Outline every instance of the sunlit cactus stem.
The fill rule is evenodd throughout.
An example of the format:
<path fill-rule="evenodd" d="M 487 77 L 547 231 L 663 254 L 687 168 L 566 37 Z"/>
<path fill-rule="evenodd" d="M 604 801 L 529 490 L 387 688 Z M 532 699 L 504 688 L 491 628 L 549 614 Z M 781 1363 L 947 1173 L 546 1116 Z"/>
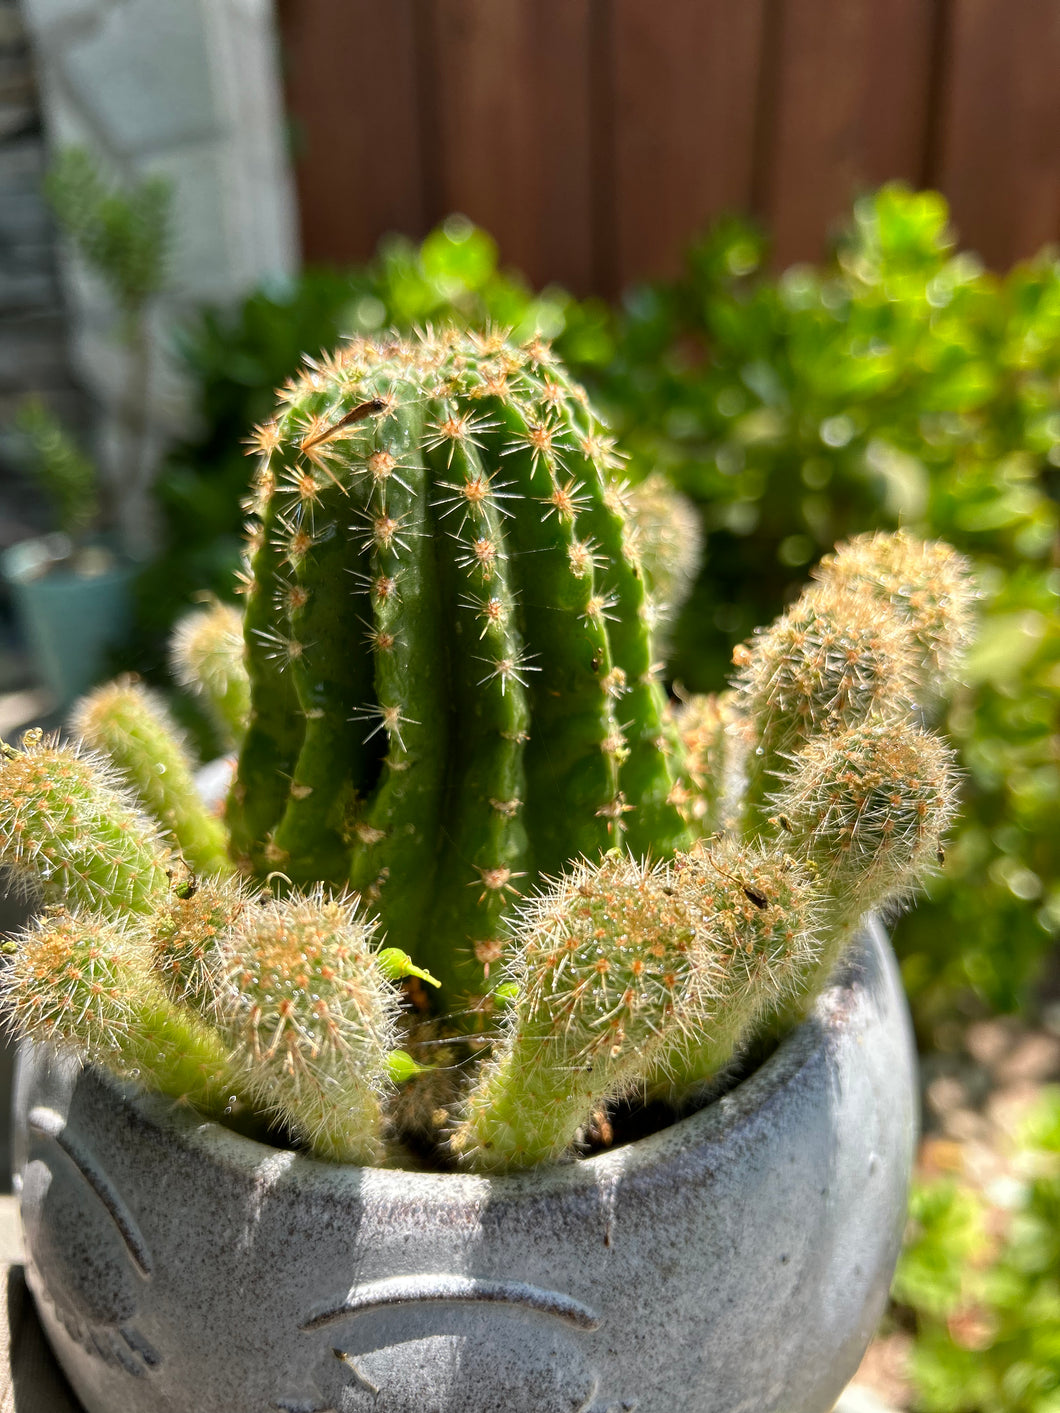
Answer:
<path fill-rule="evenodd" d="M 813 574 L 827 588 L 867 591 L 875 601 L 893 611 L 910 633 L 918 663 L 921 702 L 930 706 L 948 691 L 973 634 L 973 607 L 977 593 L 969 561 L 943 541 L 924 541 L 902 530 L 860 535 L 837 547 L 834 553 L 824 557 Z"/>
<path fill-rule="evenodd" d="M 19 938 L 5 983 L 2 1010 L 17 1035 L 66 1049 L 148 1089 L 190 1104 L 207 1114 L 220 1116 L 233 1100 L 233 1075 L 221 1038 L 188 1012 L 172 1003 L 152 974 L 142 925 L 129 928 L 106 917 L 73 914 L 55 907 Z"/>
<path fill-rule="evenodd" d="M 133 678 L 121 678 L 86 695 L 76 704 L 71 720 L 71 729 L 113 764 L 120 777 L 132 788 L 147 811 L 156 820 L 191 867 L 208 874 L 230 872 L 225 831 L 221 822 L 206 809 L 197 791 L 193 776 L 193 765 L 186 746 L 162 699 Z"/>
<path fill-rule="evenodd" d="M 19 749 L 0 743 L 0 862 L 24 890 L 47 903 L 64 903 L 69 907 L 116 917 L 129 913 L 150 913 L 167 890 L 170 859 L 156 824 L 140 809 L 131 793 L 118 783 L 115 772 L 99 757 L 36 731 L 26 732 Z"/>
<path fill-rule="evenodd" d="M 370 945 L 374 928 L 351 903 L 328 897 L 319 890 L 310 895 L 245 904 L 225 940 L 222 974 L 214 1014 L 240 1074 L 242 1090 L 265 1111 L 285 1121 L 318 1157 L 364 1165 L 376 1164 L 382 1156 L 382 1099 L 389 1086 L 389 1057 L 397 1042 L 397 995 Z"/>
<path fill-rule="evenodd" d="M 695 951 L 704 979 L 694 997 L 695 1009 L 678 1018 L 682 1023 L 670 1027 L 643 1076 L 648 1093 L 681 1110 L 697 1100 L 707 1083 L 715 1083 L 754 1037 L 764 1017 L 814 994 L 822 946 L 822 900 L 813 873 L 782 846 L 747 847 L 723 838 L 678 859 L 675 866 L 676 886 L 700 912 Z"/>
<path fill-rule="evenodd" d="M 450 1140 L 457 1158 L 481 1171 L 504 1171 L 562 1157 L 570 1149 L 595 1108 L 634 1083 L 661 1038 L 664 1025 L 696 979 L 694 948 L 696 922 L 687 900 L 672 889 L 667 865 L 647 866 L 616 850 L 596 866 L 583 862 L 524 907 L 517 926 L 517 944 L 510 974 L 519 991 L 506 1020 L 506 1034 L 467 1100 L 465 1119 Z"/>
<path fill-rule="evenodd" d="M 826 981 L 853 927 L 868 909 L 887 907 L 905 899 L 938 867 L 944 838 L 956 811 L 957 779 L 952 751 L 936 736 L 908 722 L 875 719 L 836 735 L 812 739 L 794 758 L 773 799 L 775 828 L 791 849 L 813 867 L 827 900 L 823 909 L 823 946 L 814 982 L 815 988 Z"/>
<path fill-rule="evenodd" d="M 674 864 L 646 865 L 614 852 L 597 865 L 582 863 L 524 909 L 518 923 L 518 948 L 511 976 L 519 992 L 510 1009 L 505 1037 L 467 1101 L 465 1119 L 450 1139 L 460 1160 L 482 1171 L 507 1171 L 567 1154 L 597 1107 L 646 1085 L 680 1095 L 722 1070 L 748 1038 L 756 1018 L 796 990 L 817 959 L 812 887 L 794 859 L 723 847 L 716 854 L 680 855 Z"/>
<path fill-rule="evenodd" d="M 808 590 L 782 617 L 736 650 L 733 707 L 741 723 L 743 779 L 738 805 L 744 829 L 752 836 L 768 829 L 770 793 L 786 769 L 788 757 L 811 739 L 861 722 L 872 716 L 909 717 L 915 707 L 919 681 L 916 662 L 906 626 L 868 593 L 827 585 Z"/>

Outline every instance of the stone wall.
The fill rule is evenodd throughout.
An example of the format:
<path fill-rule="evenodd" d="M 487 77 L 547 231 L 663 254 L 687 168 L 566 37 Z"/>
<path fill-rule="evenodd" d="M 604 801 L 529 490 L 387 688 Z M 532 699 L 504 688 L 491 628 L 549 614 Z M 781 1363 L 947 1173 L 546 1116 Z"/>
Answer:
<path fill-rule="evenodd" d="M 53 149 L 75 144 L 90 149 L 109 179 L 130 182 L 149 174 L 165 177 L 173 191 L 174 230 L 169 286 L 152 312 L 150 374 L 144 399 L 149 421 L 146 462 L 149 466 L 168 439 L 186 430 L 191 412 L 180 366 L 172 351 L 173 328 L 188 311 L 204 303 L 229 303 L 264 279 L 291 275 L 297 263 L 295 208 L 287 159 L 271 0 L 22 0 L 22 14 L 33 41 L 47 137 Z M 144 485 L 135 485 L 135 429 L 143 408 L 130 404 L 130 389 L 136 387 L 134 356 L 115 336 L 114 314 L 98 281 L 68 253 L 62 264 L 70 313 L 74 372 L 102 412 L 97 439 L 100 460 L 120 492 L 121 525 L 130 549 L 143 552 L 150 544 L 149 504 Z"/>

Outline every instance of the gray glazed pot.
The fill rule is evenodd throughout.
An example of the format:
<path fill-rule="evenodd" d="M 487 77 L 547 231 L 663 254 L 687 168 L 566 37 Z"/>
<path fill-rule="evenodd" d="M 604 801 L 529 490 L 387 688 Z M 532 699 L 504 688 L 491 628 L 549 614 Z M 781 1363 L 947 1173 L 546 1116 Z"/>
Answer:
<path fill-rule="evenodd" d="M 576 1413 L 826 1413 L 853 1372 L 882 1312 L 900 1241 L 916 1132 L 915 1064 L 907 1013 L 887 941 L 875 928 L 862 939 L 843 977 L 766 1063 L 730 1094 L 664 1132 L 590 1159 L 508 1179 L 345 1168 L 264 1147 L 38 1050 L 24 1052 L 16 1089 L 17 1161 L 31 1285 L 54 1350 L 90 1413 Z"/>

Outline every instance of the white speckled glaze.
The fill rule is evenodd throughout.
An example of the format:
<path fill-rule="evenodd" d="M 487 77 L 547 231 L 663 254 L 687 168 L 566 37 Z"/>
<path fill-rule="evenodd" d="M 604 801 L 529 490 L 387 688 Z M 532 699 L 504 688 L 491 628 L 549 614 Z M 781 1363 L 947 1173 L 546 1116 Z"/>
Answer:
<path fill-rule="evenodd" d="M 758 1071 L 723 1099 L 663 1132 L 591 1159 L 505 1179 L 338 1167 L 270 1149 L 34 1049 L 23 1052 L 16 1091 L 17 1157 L 30 1280 L 49 1339 L 89 1413 L 620 1413 L 826 1413 L 856 1367 L 882 1310 L 898 1251 L 916 1133 L 915 1061 L 907 1013 L 887 941 L 873 928 L 813 1014 Z"/>

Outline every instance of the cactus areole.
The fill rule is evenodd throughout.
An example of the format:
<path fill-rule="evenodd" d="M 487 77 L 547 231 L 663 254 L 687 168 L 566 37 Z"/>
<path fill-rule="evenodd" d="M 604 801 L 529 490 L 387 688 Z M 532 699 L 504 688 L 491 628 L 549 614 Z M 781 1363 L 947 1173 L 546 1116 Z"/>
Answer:
<path fill-rule="evenodd" d="M 251 695 L 249 723 L 226 813 L 235 857 L 244 870 L 302 887 L 317 882 L 354 888 L 378 912 L 387 941 L 412 953 L 443 982 L 444 1006 L 470 1006 L 487 993 L 490 968 L 502 956 L 504 914 L 541 878 L 614 847 L 661 859 L 692 842 L 675 802 L 677 777 L 651 643 L 653 608 L 625 517 L 612 442 L 584 395 L 539 339 L 517 347 L 498 336 L 445 332 L 408 341 L 356 341 L 316 362 L 284 390 L 285 409 L 253 438 L 260 460 L 251 497 L 245 635 Z"/>

